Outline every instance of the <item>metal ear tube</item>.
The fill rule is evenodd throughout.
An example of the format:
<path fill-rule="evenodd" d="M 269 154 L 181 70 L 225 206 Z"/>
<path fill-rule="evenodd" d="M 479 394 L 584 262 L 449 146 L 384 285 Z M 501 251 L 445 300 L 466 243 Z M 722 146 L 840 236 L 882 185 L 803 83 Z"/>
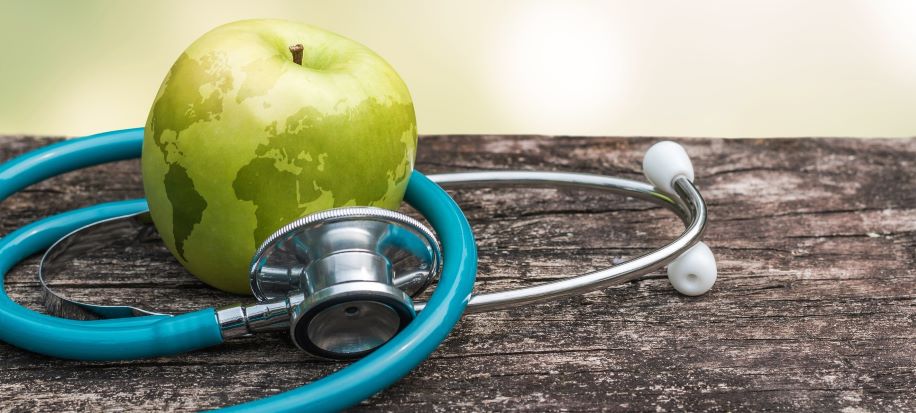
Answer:
<path fill-rule="evenodd" d="M 332 359 L 350 359 L 362 356 L 388 341 L 416 317 L 412 297 L 421 293 L 440 275 L 442 260 L 440 247 L 433 232 L 420 222 L 400 213 L 372 207 L 353 207 L 329 210 L 304 217 L 283 227 L 265 241 L 257 251 L 250 267 L 250 286 L 258 302 L 247 306 L 235 305 L 218 309 L 216 315 L 222 339 L 229 339 L 261 332 L 289 331 L 295 344 L 314 356 Z M 53 314 L 71 319 L 90 320 L 168 314 L 144 309 L 139 306 L 100 305 L 73 300 L 53 290 L 50 283 L 69 269 L 66 264 L 84 254 L 104 248 L 128 248 L 147 239 L 152 229 L 148 213 L 144 212 L 95 222 L 63 236 L 48 249 L 42 258 L 38 274 L 46 307 Z"/>
<path fill-rule="evenodd" d="M 285 226 L 268 238 L 256 252 L 250 268 L 250 286 L 258 302 L 250 305 L 235 305 L 217 309 L 216 314 L 222 336 L 226 339 L 258 333 L 289 330 L 295 344 L 313 356 L 332 359 L 350 359 L 362 356 L 388 341 L 416 317 L 412 298 L 425 290 L 440 275 L 442 259 L 440 246 L 433 232 L 419 221 L 397 212 L 371 207 L 350 207 L 329 210 L 304 217 Z M 49 284 L 65 270 L 67 262 L 87 252 L 108 247 L 125 248 L 142 241 L 152 229 L 147 212 L 92 223 L 63 237 L 48 249 L 42 259 L 38 274 L 46 306 L 50 312 L 63 317 L 86 320 L 166 314 L 131 306 L 99 305 L 76 301 L 54 291 Z"/>
<path fill-rule="evenodd" d="M 593 174 L 531 171 L 488 171 L 430 175 L 430 179 L 444 187 L 474 185 L 519 185 L 549 187 L 569 187 L 601 190 L 648 201 L 674 212 L 685 225 L 685 229 L 679 237 L 658 249 L 608 268 L 530 287 L 474 295 L 468 304 L 467 313 L 482 312 L 526 305 L 580 294 L 630 281 L 668 265 L 669 281 L 678 292 L 687 295 L 700 295 L 712 288 L 716 278 L 716 263 L 711 251 L 700 240 L 707 224 L 707 207 L 698 189 L 693 183 L 693 166 L 685 150 L 678 143 L 663 141 L 651 146 L 644 156 L 644 173 L 653 185 L 625 179 Z M 422 308 L 422 303 L 417 303 L 418 310 Z"/>

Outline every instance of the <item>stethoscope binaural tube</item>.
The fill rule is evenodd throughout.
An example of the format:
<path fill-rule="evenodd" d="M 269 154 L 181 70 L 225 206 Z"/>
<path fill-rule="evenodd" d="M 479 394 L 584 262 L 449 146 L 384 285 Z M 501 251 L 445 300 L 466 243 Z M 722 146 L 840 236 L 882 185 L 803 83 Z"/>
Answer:
<path fill-rule="evenodd" d="M 692 173 L 668 172 L 660 181 L 670 178 L 671 184 L 666 187 L 668 194 L 651 184 L 607 176 L 578 173 L 531 171 L 488 171 L 484 172 L 464 172 L 430 175 L 429 179 L 444 187 L 505 186 L 533 186 L 596 189 L 651 202 L 670 210 L 680 217 L 686 228 L 680 236 L 658 249 L 603 269 L 533 286 L 472 295 L 466 311 L 472 313 L 499 310 L 568 297 L 630 281 L 669 264 L 669 280 L 678 291 L 686 295 L 705 294 L 715 281 L 715 263 L 712 254 L 700 240 L 707 222 L 707 208 L 699 191 L 692 182 Z M 668 166 L 672 163 L 690 166 L 686 153 L 678 153 L 679 146 L 673 147 L 662 142 L 655 146 L 667 150 L 663 155 Z M 423 303 L 416 303 L 417 310 L 422 310 Z M 694 277 L 684 277 L 685 271 Z M 654 159 L 650 148 L 649 160 Z M 651 164 L 647 171 L 653 171 Z"/>
<path fill-rule="evenodd" d="M 332 374 L 303 387 L 263 399 L 232 407 L 238 411 L 252 409 L 272 411 L 335 411 L 354 405 L 394 383 L 427 357 L 448 334 L 461 315 L 470 297 L 476 273 L 476 249 L 469 224 L 460 209 L 442 189 L 418 172 L 414 172 L 404 198 L 426 217 L 439 234 L 443 248 L 444 261 L 439 283 L 424 311 L 400 333 L 366 357 Z M 95 360 L 138 358 L 172 354 L 215 345 L 223 342 L 213 308 L 176 316 L 148 316 L 119 319 L 83 321 L 63 319 L 34 312 L 12 301 L 5 293 L 0 293 L 0 339 L 21 348 L 57 357 Z M 84 167 L 139 156 L 143 129 L 131 129 L 64 141 L 29 153 L 0 166 L 0 200 L 31 184 L 58 174 Z M 59 214 L 28 225 L 0 239 L 0 277 L 21 260 L 46 248 L 59 238 L 85 225 L 108 218 L 140 212 L 147 208 L 144 199 L 103 204 Z"/>
<path fill-rule="evenodd" d="M 218 325 L 214 322 L 213 309 L 205 309 L 173 317 L 165 316 L 152 316 L 123 319 L 88 321 L 69 320 L 37 313 L 14 302 L 5 293 L 0 295 L 0 339 L 15 346 L 35 352 L 61 358 L 88 360 L 132 359 L 173 354 L 221 344 L 222 340 Z M 94 221 L 146 209 L 145 200 L 136 200 L 102 204 L 56 215 L 30 224 L 0 239 L 0 274 L 4 274 L 21 260 L 46 248 L 59 237 Z"/>

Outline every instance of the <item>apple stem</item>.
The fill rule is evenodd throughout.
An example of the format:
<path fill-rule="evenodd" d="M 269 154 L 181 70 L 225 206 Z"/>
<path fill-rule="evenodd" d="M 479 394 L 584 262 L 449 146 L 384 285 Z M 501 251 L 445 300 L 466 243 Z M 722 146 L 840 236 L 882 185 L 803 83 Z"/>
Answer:
<path fill-rule="evenodd" d="M 301 66 L 302 64 L 303 54 L 304 48 L 302 44 L 295 44 L 297 45 L 290 46 L 289 49 L 292 54 L 293 62 Z"/>

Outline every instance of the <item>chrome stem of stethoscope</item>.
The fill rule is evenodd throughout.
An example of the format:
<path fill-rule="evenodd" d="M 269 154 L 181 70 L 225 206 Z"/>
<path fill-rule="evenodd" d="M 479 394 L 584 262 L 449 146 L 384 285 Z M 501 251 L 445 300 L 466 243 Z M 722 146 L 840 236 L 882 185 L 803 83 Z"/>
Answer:
<path fill-rule="evenodd" d="M 412 300 L 439 275 L 441 258 L 440 247 L 432 231 L 419 222 L 400 213 L 369 207 L 352 207 L 324 211 L 301 218 L 273 233 L 256 252 L 250 271 L 252 291 L 259 301 L 249 306 L 236 305 L 218 309 L 216 316 L 224 339 L 267 331 L 290 330 L 295 344 L 313 355 L 329 358 L 353 358 L 367 353 L 396 335 L 425 305 Z M 535 286 L 471 296 L 467 312 L 491 311 L 566 297 L 629 281 L 668 265 L 668 279 L 676 290 L 686 295 L 701 295 L 711 288 L 717 277 L 715 259 L 708 247 L 699 241 L 707 222 L 706 204 L 693 182 L 693 167 L 684 149 L 674 142 L 660 142 L 648 149 L 642 167 L 651 184 L 593 174 L 525 171 L 464 172 L 428 176 L 431 180 L 443 186 L 472 185 L 544 185 L 599 189 L 652 202 L 675 212 L 687 227 L 679 237 L 661 248 L 609 268 Z M 77 302 L 53 292 L 45 281 L 61 270 L 60 262 L 103 244 L 112 245 L 112 234 L 142 234 L 142 214 L 93 224 L 66 236 L 47 251 L 38 271 L 50 311 L 77 318 L 108 318 L 156 313 L 129 306 L 102 306 Z"/>

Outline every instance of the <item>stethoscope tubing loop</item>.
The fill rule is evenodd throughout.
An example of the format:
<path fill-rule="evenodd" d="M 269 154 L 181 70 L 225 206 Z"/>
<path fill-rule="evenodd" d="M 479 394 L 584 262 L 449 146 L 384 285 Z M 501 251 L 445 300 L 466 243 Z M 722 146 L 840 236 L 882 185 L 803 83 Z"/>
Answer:
<path fill-rule="evenodd" d="M 230 408 L 234 411 L 337 411 L 356 404 L 394 383 L 425 359 L 445 338 L 461 316 L 471 295 L 476 273 L 477 258 L 475 242 L 469 225 L 461 210 L 444 190 L 418 172 L 413 173 L 404 198 L 428 218 L 443 242 L 443 272 L 426 310 L 391 340 L 366 357 L 330 375 L 300 388 Z M 63 319 L 38 313 L 15 303 L 3 290 L 0 294 L 0 339 L 23 349 L 61 358 L 100 360 L 140 358 L 173 354 L 216 345 L 223 341 L 213 307 L 173 317 L 160 315 L 84 321 Z M 31 152 L 0 165 L 0 201 L 25 187 L 58 174 L 102 163 L 138 157 L 142 146 L 143 128 L 112 132 L 60 142 Z M 59 238 L 83 226 L 102 220 L 141 212 L 148 207 L 144 199 L 103 204 L 66 212 L 37 221 L 0 238 L 0 284 L 5 273 L 23 259 L 46 248 Z"/>

